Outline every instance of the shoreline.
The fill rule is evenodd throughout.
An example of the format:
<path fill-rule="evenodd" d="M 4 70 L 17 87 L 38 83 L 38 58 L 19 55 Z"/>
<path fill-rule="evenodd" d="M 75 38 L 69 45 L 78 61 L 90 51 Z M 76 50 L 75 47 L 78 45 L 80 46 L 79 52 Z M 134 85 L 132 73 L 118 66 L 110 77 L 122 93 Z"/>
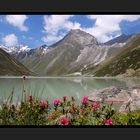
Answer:
<path fill-rule="evenodd" d="M 27 79 L 31 79 L 29 78 L 33 79 L 42 78 L 40 79 L 47 78 L 80 78 L 80 79 L 84 78 L 99 79 L 140 79 L 140 77 L 99 77 L 85 76 L 69 76 L 71 77 L 63 76 L 25 76 Z M 1 80 L 3 78 L 23 78 L 23 76 L 0 76 Z"/>

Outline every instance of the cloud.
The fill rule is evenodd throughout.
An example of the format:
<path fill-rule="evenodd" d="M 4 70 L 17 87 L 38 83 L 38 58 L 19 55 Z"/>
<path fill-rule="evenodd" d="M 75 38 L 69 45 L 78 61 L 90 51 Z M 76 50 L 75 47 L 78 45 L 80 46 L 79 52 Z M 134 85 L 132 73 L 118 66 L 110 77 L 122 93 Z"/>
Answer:
<path fill-rule="evenodd" d="M 44 42 L 48 42 L 46 43 L 51 44 L 60 40 L 64 37 L 60 35 L 61 36 L 54 35 L 50 35 L 52 34 L 48 35 L 42 38 L 43 43 Z"/>
<path fill-rule="evenodd" d="M 8 34 L 10 35 L 6 35 L 6 36 L 2 38 L 2 40 L 5 44 L 7 46 L 11 46 L 19 44 L 18 43 L 18 39 L 16 35 L 14 34 Z"/>
<path fill-rule="evenodd" d="M 45 43 L 51 44 L 63 38 L 65 34 L 68 31 L 71 29 L 79 29 L 81 28 L 81 24 L 77 22 L 74 22 L 70 21 L 70 18 L 74 16 L 75 15 L 52 15 L 48 16 L 44 16 L 44 31 L 47 35 L 42 38 L 42 41 L 47 42 Z M 65 33 L 61 33 L 60 32 L 62 29 Z"/>
<path fill-rule="evenodd" d="M 123 20 L 129 21 L 131 22 L 139 19 L 140 17 L 140 15 L 91 15 L 87 16 L 87 17 L 92 20 L 96 20 L 94 26 L 89 28 L 84 28 L 83 30 L 91 34 L 97 38 L 99 42 L 105 42 L 121 34 L 121 29 L 119 25 Z M 113 33 L 117 34 L 114 36 L 108 34 L 113 34 Z"/>
<path fill-rule="evenodd" d="M 64 25 L 65 24 L 67 23 L 69 18 L 73 16 L 71 15 L 53 15 L 49 16 L 44 16 L 44 25 L 45 23 L 44 28 L 46 32 L 50 32 L 57 33 L 60 28 L 65 28 Z"/>
<path fill-rule="evenodd" d="M 28 29 L 24 24 L 28 17 L 25 15 L 7 15 L 5 18 L 7 22 L 15 27 L 19 28 L 20 31 L 28 31 Z"/>
<path fill-rule="evenodd" d="M 105 42 L 118 36 L 122 34 L 120 26 L 120 23 L 124 20 L 131 22 L 139 19 L 140 17 L 140 15 L 89 15 L 85 16 L 92 22 L 93 21 L 95 21 L 95 25 L 94 23 L 92 27 L 81 27 L 82 22 L 80 23 L 76 22 L 72 22 L 71 19 L 73 17 L 77 15 L 52 15 L 50 16 L 44 16 L 44 31 L 47 35 L 42 38 L 43 41 L 49 43 L 53 43 L 63 38 L 67 31 L 68 31 L 71 29 L 80 29 L 86 32 L 91 34 L 96 37 L 99 42 Z M 59 31 L 63 31 L 63 35 L 59 33 L 61 32 Z"/>

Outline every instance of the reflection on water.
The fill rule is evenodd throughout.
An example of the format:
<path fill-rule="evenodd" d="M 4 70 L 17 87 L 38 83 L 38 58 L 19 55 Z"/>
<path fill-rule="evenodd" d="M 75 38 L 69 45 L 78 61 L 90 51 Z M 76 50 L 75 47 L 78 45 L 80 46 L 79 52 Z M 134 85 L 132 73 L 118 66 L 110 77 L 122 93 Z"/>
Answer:
<path fill-rule="evenodd" d="M 63 96 L 65 95 L 69 97 L 73 96 L 79 100 L 81 100 L 82 97 L 87 95 L 91 93 L 96 90 L 111 86 L 118 86 L 125 87 L 136 86 L 140 86 L 140 78 L 131 79 L 133 78 L 125 79 L 114 79 L 106 78 L 102 79 L 88 78 L 27 78 L 24 82 L 23 79 L 17 78 L 0 78 L 0 99 L 1 101 L 5 99 L 11 94 L 12 90 L 14 90 L 14 101 L 17 101 L 21 96 L 24 88 L 26 92 L 26 94 L 30 94 L 35 95 L 42 99 L 48 99 L 52 101 L 55 99 L 59 99 Z"/>

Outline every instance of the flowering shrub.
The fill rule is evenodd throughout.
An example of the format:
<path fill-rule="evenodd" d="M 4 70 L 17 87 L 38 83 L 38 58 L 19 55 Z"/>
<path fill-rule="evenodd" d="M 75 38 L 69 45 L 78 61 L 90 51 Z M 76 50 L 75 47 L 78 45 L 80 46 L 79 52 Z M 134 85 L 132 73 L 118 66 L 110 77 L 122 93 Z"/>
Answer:
<path fill-rule="evenodd" d="M 54 102 L 54 106 L 57 106 L 61 104 L 61 101 L 59 100 L 55 100 Z"/>
<path fill-rule="evenodd" d="M 88 102 L 88 98 L 86 97 L 85 96 L 82 100 L 83 105 L 84 104 L 87 104 Z"/>
<path fill-rule="evenodd" d="M 73 95 L 70 100 L 65 96 L 62 97 L 62 100 L 54 100 L 54 103 L 50 105 L 48 101 L 41 101 L 37 98 L 33 98 L 31 94 L 26 101 L 21 101 L 19 105 L 14 105 L 8 102 L 1 105 L 0 114 L 0 125 L 61 125 L 65 126 L 70 125 L 127 125 L 140 124 L 140 112 L 139 115 L 136 113 L 131 112 L 128 115 L 124 114 L 118 114 L 114 108 L 113 109 L 112 105 L 102 104 L 98 102 L 90 102 L 87 97 L 84 97 L 81 102 L 82 103 L 76 104 Z"/>
<path fill-rule="evenodd" d="M 62 117 L 60 121 L 61 121 L 61 124 L 65 125 L 69 125 L 69 120 L 63 117 Z"/>
<path fill-rule="evenodd" d="M 105 125 L 112 125 L 113 124 L 112 119 L 109 119 L 105 121 Z"/>
<path fill-rule="evenodd" d="M 63 101 L 65 102 L 67 98 L 67 96 L 63 96 Z"/>

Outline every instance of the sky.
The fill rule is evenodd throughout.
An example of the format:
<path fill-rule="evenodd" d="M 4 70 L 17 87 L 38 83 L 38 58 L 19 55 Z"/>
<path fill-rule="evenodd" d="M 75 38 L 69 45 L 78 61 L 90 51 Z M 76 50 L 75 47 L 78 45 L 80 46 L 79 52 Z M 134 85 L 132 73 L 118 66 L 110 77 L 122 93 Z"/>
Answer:
<path fill-rule="evenodd" d="M 114 38 L 122 34 L 128 34 L 139 33 L 140 31 L 140 15 L 0 15 L 0 43 L 1 45 L 5 45 L 9 47 L 15 45 L 26 45 L 30 47 L 31 48 L 35 48 L 45 44 L 49 46 L 63 38 L 71 29 L 80 29 L 92 35 L 97 38 L 98 41 L 102 43 Z"/>

